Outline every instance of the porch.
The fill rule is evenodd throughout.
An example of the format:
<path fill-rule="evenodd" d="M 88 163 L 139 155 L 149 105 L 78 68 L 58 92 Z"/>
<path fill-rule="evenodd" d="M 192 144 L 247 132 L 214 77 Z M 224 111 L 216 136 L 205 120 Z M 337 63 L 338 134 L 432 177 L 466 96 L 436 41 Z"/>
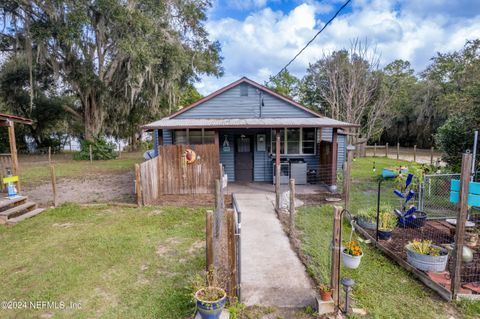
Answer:
<path fill-rule="evenodd" d="M 280 184 L 287 184 L 290 178 L 296 179 L 296 185 L 317 185 L 319 189 L 326 185 L 331 186 L 337 183 L 337 171 L 341 170 L 346 156 L 346 135 L 338 133 L 338 127 L 327 127 L 291 126 L 282 128 L 269 127 L 247 128 L 219 128 L 213 129 L 209 127 L 153 130 L 155 156 L 159 155 L 158 149 L 160 145 L 188 145 L 195 149 L 195 145 L 206 144 L 215 144 L 219 153 L 220 162 L 223 166 L 229 182 L 251 183 L 255 182 L 270 183 L 271 188 L 275 182 L 276 165 L 280 166 Z"/>

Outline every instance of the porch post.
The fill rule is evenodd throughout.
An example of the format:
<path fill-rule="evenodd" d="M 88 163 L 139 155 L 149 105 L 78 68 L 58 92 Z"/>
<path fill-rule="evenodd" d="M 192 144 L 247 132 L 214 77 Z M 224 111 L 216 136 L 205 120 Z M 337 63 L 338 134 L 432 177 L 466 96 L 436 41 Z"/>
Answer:
<path fill-rule="evenodd" d="M 280 184 L 281 180 L 280 176 L 281 172 L 280 165 L 280 129 L 276 129 L 275 131 L 276 141 L 276 148 L 275 169 L 275 186 L 276 200 L 275 205 L 276 209 L 280 209 Z"/>
<path fill-rule="evenodd" d="M 11 158 L 12 160 L 12 172 L 14 175 L 18 175 L 18 161 L 16 144 L 14 128 L 14 123 L 13 121 L 9 121 L 8 130 L 9 141 Z M 17 187 L 18 191 L 21 191 L 20 181 L 18 182 L 17 183 Z"/>
<path fill-rule="evenodd" d="M 217 130 L 219 129 L 215 130 L 214 141 L 215 146 L 216 144 L 216 147 L 218 154 L 220 160 L 220 145 L 219 130 Z"/>
<path fill-rule="evenodd" d="M 338 148 L 337 139 L 338 135 L 337 128 L 333 128 L 332 133 L 332 151 L 331 155 L 332 157 L 331 164 L 331 176 L 332 186 L 336 185 L 337 179 L 336 181 L 337 163 L 337 158 Z"/>
<path fill-rule="evenodd" d="M 158 129 L 154 129 L 153 134 L 153 139 L 154 155 L 156 158 L 159 154 L 159 134 Z"/>

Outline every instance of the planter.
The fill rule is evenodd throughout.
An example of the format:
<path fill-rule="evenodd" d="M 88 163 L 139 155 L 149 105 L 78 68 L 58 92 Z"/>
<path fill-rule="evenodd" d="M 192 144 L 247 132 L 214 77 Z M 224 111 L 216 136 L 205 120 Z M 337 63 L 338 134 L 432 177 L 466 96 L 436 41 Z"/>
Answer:
<path fill-rule="evenodd" d="M 378 233 L 378 235 L 379 239 L 384 240 L 389 240 L 391 238 L 393 230 L 380 230 L 379 228 Z"/>
<path fill-rule="evenodd" d="M 364 218 L 361 217 L 357 219 L 357 223 L 361 228 L 371 230 L 375 230 L 376 228 L 376 222 L 371 222 Z"/>
<path fill-rule="evenodd" d="M 385 178 L 393 178 L 398 176 L 399 174 L 399 172 L 395 170 L 389 169 L 384 168 L 382 171 L 382 177 Z"/>
<path fill-rule="evenodd" d="M 444 248 L 434 245 L 431 246 L 440 249 L 440 256 L 433 256 L 420 254 L 415 252 L 410 249 L 409 245 L 406 245 L 405 247 L 407 251 L 407 260 L 409 264 L 418 269 L 424 271 L 436 272 L 440 272 L 445 271 L 447 265 L 448 259 L 448 251 Z"/>
<path fill-rule="evenodd" d="M 320 297 L 322 301 L 330 301 L 332 298 L 332 291 L 324 292 L 326 291 L 320 291 Z"/>
<path fill-rule="evenodd" d="M 216 301 L 204 301 L 199 298 L 199 294 L 201 293 L 203 289 L 198 290 L 195 295 L 197 309 L 202 319 L 219 319 L 226 302 L 227 298 L 225 291 L 220 288 L 216 288 L 223 293 L 223 297 Z"/>
<path fill-rule="evenodd" d="M 420 228 L 424 226 L 426 222 L 427 216 L 428 215 L 424 212 L 420 211 L 415 211 L 417 212 L 413 213 L 416 217 L 416 218 L 411 217 L 413 216 L 403 217 L 399 217 L 399 221 L 398 223 L 400 227 L 413 228 Z"/>
<path fill-rule="evenodd" d="M 363 253 L 359 256 L 353 256 L 345 253 L 344 249 L 342 247 L 342 259 L 345 267 L 352 269 L 355 269 L 359 267 L 361 260 L 362 256 L 363 258 Z"/>

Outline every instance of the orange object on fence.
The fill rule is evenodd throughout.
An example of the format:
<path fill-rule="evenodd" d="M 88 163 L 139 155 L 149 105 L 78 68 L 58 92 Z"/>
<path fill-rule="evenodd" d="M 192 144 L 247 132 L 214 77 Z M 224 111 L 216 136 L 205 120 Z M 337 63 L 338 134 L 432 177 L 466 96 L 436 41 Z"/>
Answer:
<path fill-rule="evenodd" d="M 195 162 L 197 156 L 195 152 L 191 149 L 186 149 L 185 152 L 185 159 L 188 164 L 191 164 Z"/>

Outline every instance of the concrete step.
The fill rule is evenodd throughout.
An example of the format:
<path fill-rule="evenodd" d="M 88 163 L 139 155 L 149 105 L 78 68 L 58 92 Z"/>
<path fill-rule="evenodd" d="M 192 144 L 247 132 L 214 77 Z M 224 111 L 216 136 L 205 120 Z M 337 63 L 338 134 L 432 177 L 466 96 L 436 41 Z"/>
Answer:
<path fill-rule="evenodd" d="M 26 201 L 29 198 L 26 196 L 17 196 L 17 197 L 10 199 L 11 198 L 1 197 L 0 200 L 0 211 L 6 209 L 11 206 L 16 205 L 18 205 Z"/>
<path fill-rule="evenodd" d="M 0 212 L 0 223 L 4 223 L 8 221 L 10 219 L 14 218 L 27 212 L 33 210 L 37 207 L 37 204 L 33 202 L 26 202 L 26 203 L 16 206 L 13 207 L 4 211 Z"/>
<path fill-rule="evenodd" d="M 37 215 L 44 211 L 44 209 L 42 208 L 37 208 L 33 210 L 26 213 L 13 218 L 7 220 L 7 224 L 10 225 L 14 225 L 19 222 Z"/>

